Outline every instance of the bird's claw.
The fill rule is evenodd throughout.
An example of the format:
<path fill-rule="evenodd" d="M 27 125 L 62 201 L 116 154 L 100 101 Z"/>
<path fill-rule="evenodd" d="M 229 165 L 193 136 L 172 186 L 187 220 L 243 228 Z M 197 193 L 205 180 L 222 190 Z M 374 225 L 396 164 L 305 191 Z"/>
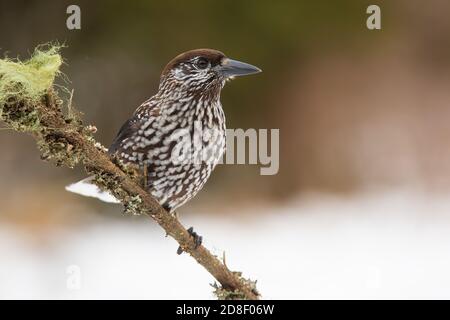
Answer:
<path fill-rule="evenodd" d="M 195 249 L 197 249 L 202 243 L 203 237 L 199 235 L 195 232 L 194 231 L 193 227 L 190 227 L 187 231 L 194 239 L 195 245 Z"/>
<path fill-rule="evenodd" d="M 195 244 L 194 249 L 197 249 L 202 243 L 203 237 L 199 235 L 194 231 L 193 227 L 191 227 L 186 231 L 193 237 L 194 243 Z M 177 254 L 180 255 L 184 251 L 182 247 L 180 245 L 179 248 L 177 250 Z"/>

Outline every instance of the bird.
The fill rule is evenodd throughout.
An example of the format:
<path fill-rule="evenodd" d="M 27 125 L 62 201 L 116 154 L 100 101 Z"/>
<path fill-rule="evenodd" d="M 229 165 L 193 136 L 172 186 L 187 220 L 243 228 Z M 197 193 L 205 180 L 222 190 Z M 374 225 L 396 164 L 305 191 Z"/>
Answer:
<path fill-rule="evenodd" d="M 161 74 L 157 93 L 141 104 L 127 121 L 121 127 L 108 150 L 109 156 L 118 158 L 123 164 L 134 166 L 143 178 L 143 186 L 159 203 L 166 210 L 171 213 L 194 197 L 202 188 L 221 159 L 226 149 L 226 124 L 224 111 L 220 100 L 221 92 L 226 83 L 236 77 L 259 73 L 261 69 L 253 65 L 229 58 L 220 51 L 212 49 L 196 49 L 179 54 L 166 65 Z M 117 199 L 105 190 L 101 189 L 93 183 L 94 177 L 92 176 L 67 186 L 66 190 L 86 196 L 94 197 L 107 202 L 118 203 Z"/>

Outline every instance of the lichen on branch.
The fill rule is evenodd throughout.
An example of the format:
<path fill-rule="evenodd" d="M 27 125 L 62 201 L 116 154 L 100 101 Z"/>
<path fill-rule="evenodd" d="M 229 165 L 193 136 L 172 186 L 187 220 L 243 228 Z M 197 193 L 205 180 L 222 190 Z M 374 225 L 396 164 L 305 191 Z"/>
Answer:
<path fill-rule="evenodd" d="M 55 79 L 61 74 L 60 68 L 63 62 L 60 52 L 61 46 L 57 45 L 47 45 L 36 48 L 30 59 L 22 62 L 17 59 L 0 59 L 0 118 L 10 127 L 15 130 L 29 133 L 35 136 L 43 160 L 52 160 L 57 166 L 66 165 L 72 168 L 83 159 L 83 151 L 75 145 L 67 133 L 74 132 L 89 134 L 89 130 L 83 127 L 81 121 L 73 116 L 74 113 L 66 114 L 62 111 L 63 102 L 57 95 L 53 88 Z"/>
<path fill-rule="evenodd" d="M 63 62 L 59 52 L 62 46 L 56 45 L 47 45 L 36 48 L 30 59 L 24 62 L 6 58 L 0 60 L 0 104 L 3 104 L 11 98 L 19 100 L 25 100 L 31 103 L 38 102 L 46 91 L 52 87 L 56 77 L 60 74 L 60 68 Z"/>

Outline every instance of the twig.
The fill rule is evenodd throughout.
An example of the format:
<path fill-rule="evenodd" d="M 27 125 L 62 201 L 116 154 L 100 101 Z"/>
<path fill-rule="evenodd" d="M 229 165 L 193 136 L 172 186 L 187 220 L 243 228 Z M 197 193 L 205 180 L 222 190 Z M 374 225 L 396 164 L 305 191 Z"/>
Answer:
<path fill-rule="evenodd" d="M 189 254 L 201 265 L 220 283 L 221 287 L 214 285 L 218 297 L 224 299 L 258 299 L 259 295 L 254 282 L 243 278 L 240 272 L 233 272 L 204 246 L 195 247 L 194 240 L 175 216 L 165 211 L 153 197 L 147 192 L 142 187 L 125 168 L 117 165 L 109 156 L 101 145 L 92 138 L 92 126 L 85 127 L 72 110 L 66 116 L 61 110 L 62 102 L 53 88 L 53 81 L 49 89 L 36 96 L 23 92 L 18 93 L 17 88 L 24 89 L 30 83 L 21 83 L 20 77 L 11 77 L 15 79 L 9 83 L 2 83 L 2 79 L 8 79 L 9 74 L 2 74 L 2 68 L 0 63 L 0 90 L 6 91 L 11 86 L 17 86 L 10 92 L 0 92 L 0 116 L 9 128 L 30 133 L 36 140 L 44 160 L 51 160 L 58 165 L 65 165 L 72 168 L 77 164 L 83 164 L 89 174 L 95 174 L 97 184 L 109 190 L 115 197 L 121 201 L 127 211 L 147 215 L 153 218 L 165 231 L 169 235 L 176 240 L 182 249 Z M 72 94 L 68 106 L 72 109 Z M 19 67 L 12 72 L 23 72 Z M 27 64 L 17 62 L 18 66 Z M 52 51 L 51 55 L 60 54 Z"/>

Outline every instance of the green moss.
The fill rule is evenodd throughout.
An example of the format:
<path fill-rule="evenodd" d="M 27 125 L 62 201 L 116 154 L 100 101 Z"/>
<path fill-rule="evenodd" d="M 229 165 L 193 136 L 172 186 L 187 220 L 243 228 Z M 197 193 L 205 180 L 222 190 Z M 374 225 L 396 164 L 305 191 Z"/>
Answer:
<path fill-rule="evenodd" d="M 83 155 L 81 151 L 77 148 L 69 141 L 64 137 L 55 133 L 50 133 L 45 136 L 42 140 L 38 142 L 38 147 L 41 153 L 41 158 L 44 160 L 51 160 L 58 166 L 65 165 L 71 168 L 75 167 L 78 163 L 82 161 Z"/>
<path fill-rule="evenodd" d="M 90 174 L 94 174 L 96 178 L 92 181 L 101 188 L 104 188 L 110 190 L 113 194 L 114 195 L 120 197 L 118 198 L 125 197 L 128 195 L 123 189 L 121 185 L 121 182 L 115 175 L 104 172 L 100 172 L 94 169 L 90 168 L 86 168 L 86 169 Z"/>
<path fill-rule="evenodd" d="M 36 109 L 22 101 L 18 101 L 13 98 L 15 97 L 10 97 L 6 102 L 2 104 L 3 108 L 0 108 L 0 118 L 7 123 L 14 129 L 18 131 L 35 131 L 39 129 L 40 122 L 38 113 Z"/>
<path fill-rule="evenodd" d="M 40 122 L 39 113 L 35 107 L 36 104 L 45 103 L 46 96 L 52 86 L 56 76 L 60 73 L 59 69 L 62 63 L 62 59 L 59 53 L 61 46 L 54 46 L 49 45 L 36 48 L 31 58 L 24 62 L 19 61 L 6 58 L 0 60 L 0 118 L 14 129 L 20 131 L 40 131 Z"/>
<path fill-rule="evenodd" d="M 146 214 L 147 210 L 144 206 L 142 200 L 139 195 L 130 194 L 122 188 L 121 179 L 116 176 L 115 175 L 103 172 L 100 172 L 91 168 L 86 168 L 87 172 L 95 176 L 93 182 L 102 189 L 109 190 L 116 198 L 120 199 L 122 203 L 124 203 L 124 214 L 139 215 Z"/>
<path fill-rule="evenodd" d="M 6 58 L 0 60 L 0 105 L 4 105 L 11 98 L 18 101 L 23 100 L 31 102 L 38 102 L 41 98 L 43 94 L 47 90 L 52 86 L 56 76 L 60 73 L 59 69 L 62 63 L 62 59 L 59 53 L 61 46 L 55 45 L 47 45 L 36 48 L 31 58 L 24 62 L 19 61 Z"/>
<path fill-rule="evenodd" d="M 41 158 L 45 160 L 51 160 L 59 166 L 66 165 L 71 168 L 83 160 L 80 148 L 75 141 L 70 141 L 70 136 L 64 135 L 59 131 L 62 125 L 66 125 L 63 130 L 83 132 L 86 137 L 91 137 L 93 129 L 89 127 L 83 128 L 79 114 L 72 108 L 72 91 L 68 105 L 68 115 L 64 115 L 61 109 L 64 103 L 54 89 L 54 80 L 60 73 L 59 69 L 62 63 L 62 59 L 59 53 L 61 46 L 57 45 L 44 45 L 36 48 L 30 59 L 24 62 L 6 58 L 0 60 L 0 119 L 14 130 L 32 132 L 38 140 L 38 147 L 41 152 Z M 59 121 L 63 118 L 64 122 Z"/>

